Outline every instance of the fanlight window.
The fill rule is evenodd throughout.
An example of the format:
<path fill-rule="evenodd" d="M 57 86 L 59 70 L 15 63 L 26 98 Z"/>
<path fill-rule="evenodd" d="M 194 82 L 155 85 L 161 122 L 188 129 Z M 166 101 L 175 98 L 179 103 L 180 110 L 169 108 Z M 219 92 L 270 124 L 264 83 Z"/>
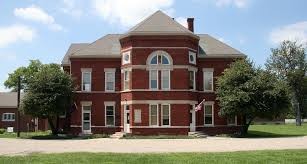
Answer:
<path fill-rule="evenodd" d="M 170 62 L 167 56 L 163 54 L 158 54 L 156 55 L 155 55 L 151 58 L 150 63 L 150 64 L 155 65 L 160 64 L 165 65 L 169 65 L 170 63 Z"/>

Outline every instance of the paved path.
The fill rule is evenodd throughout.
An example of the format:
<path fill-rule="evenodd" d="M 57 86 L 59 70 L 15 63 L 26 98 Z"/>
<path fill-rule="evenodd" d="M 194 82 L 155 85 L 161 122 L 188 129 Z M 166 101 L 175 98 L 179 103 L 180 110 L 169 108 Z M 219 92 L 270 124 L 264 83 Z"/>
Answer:
<path fill-rule="evenodd" d="M 45 153 L 77 152 L 112 152 L 125 153 L 162 152 L 223 152 L 236 151 L 259 150 L 270 150 L 293 149 L 307 149 L 307 136 L 305 137 L 279 138 L 246 139 L 242 138 L 230 138 L 210 137 L 206 139 L 129 139 L 111 139 L 107 138 L 101 139 L 77 140 L 42 140 L 20 139 L 0 139 L 0 155 L 22 155 L 36 152 Z"/>

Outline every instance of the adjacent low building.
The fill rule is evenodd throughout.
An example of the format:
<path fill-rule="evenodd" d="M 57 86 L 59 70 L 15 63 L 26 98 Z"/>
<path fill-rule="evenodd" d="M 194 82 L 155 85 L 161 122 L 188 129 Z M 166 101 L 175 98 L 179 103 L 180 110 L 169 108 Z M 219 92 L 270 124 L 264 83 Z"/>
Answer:
<path fill-rule="evenodd" d="M 243 53 L 207 34 L 194 34 L 194 18 L 187 18 L 188 29 L 159 10 L 123 34 L 108 34 L 91 43 L 85 43 L 71 44 L 62 62 L 63 69 L 74 77 L 77 90 L 74 98 L 78 108 L 71 115 L 71 132 L 76 134 L 103 133 L 113 133 L 119 131 L 135 134 L 144 135 L 169 134 L 178 135 L 185 135 L 192 131 L 202 131 L 208 134 L 231 133 L 240 130 L 240 117 L 223 118 L 218 115 L 219 107 L 215 94 L 216 80 L 229 65 L 236 59 L 246 57 Z M 195 112 L 194 107 L 205 99 L 202 110 Z"/>
<path fill-rule="evenodd" d="M 8 127 L 12 127 L 14 132 L 15 131 L 17 130 L 17 92 L 0 92 L 0 117 L 1 115 L 0 124 L 0 129 L 7 129 Z M 25 132 L 32 131 L 36 131 L 40 130 L 43 131 L 48 129 L 48 126 L 47 121 L 35 118 L 25 115 L 24 116 L 21 112 L 20 119 L 20 131 Z M 25 94 L 21 94 L 21 100 L 24 95 Z"/>

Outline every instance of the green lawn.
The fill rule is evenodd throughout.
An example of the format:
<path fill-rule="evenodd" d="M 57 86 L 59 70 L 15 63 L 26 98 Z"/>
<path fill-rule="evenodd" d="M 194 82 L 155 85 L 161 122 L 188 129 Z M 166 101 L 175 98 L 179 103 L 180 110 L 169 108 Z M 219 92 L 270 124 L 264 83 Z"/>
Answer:
<path fill-rule="evenodd" d="M 25 139 L 36 139 L 40 140 L 49 139 L 84 139 L 101 138 L 106 138 L 110 136 L 106 134 L 96 134 L 84 136 L 76 136 L 72 135 L 58 136 L 51 135 L 51 131 L 40 131 L 38 132 L 21 132 L 20 134 L 20 138 Z M 6 133 L 0 134 L 0 138 L 17 138 L 17 134 L 15 133 L 10 133 L 4 132 Z"/>
<path fill-rule="evenodd" d="M 172 163 L 177 164 L 184 163 L 182 164 L 192 163 L 210 163 L 214 164 L 219 163 L 223 164 L 226 163 L 255 163 L 259 164 L 264 163 L 306 163 L 307 159 L 307 150 L 284 150 L 280 151 L 258 151 L 238 152 L 216 153 L 155 153 L 133 154 L 99 153 L 73 153 L 51 154 L 35 154 L 24 156 L 0 156 L 0 163 L 66 163 L 75 163 L 73 164 L 82 163 L 129 163 L 133 164 L 146 163 Z"/>
<path fill-rule="evenodd" d="M 297 126 L 294 124 L 283 124 L 277 125 L 273 124 L 275 125 L 251 125 L 249 128 L 248 135 L 244 137 L 258 138 L 256 137 L 289 137 L 302 136 L 306 136 L 307 134 L 307 125 L 305 124 L 304 124 L 301 126 Z"/>

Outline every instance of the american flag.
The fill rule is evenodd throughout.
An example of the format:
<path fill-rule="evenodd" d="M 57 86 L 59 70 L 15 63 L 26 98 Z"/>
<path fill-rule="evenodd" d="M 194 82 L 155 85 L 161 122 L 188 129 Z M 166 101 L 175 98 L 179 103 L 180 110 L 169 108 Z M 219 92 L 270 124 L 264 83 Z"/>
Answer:
<path fill-rule="evenodd" d="M 196 112 L 202 109 L 202 105 L 205 101 L 205 99 L 203 99 L 201 103 L 198 104 L 195 108 L 195 112 Z"/>

